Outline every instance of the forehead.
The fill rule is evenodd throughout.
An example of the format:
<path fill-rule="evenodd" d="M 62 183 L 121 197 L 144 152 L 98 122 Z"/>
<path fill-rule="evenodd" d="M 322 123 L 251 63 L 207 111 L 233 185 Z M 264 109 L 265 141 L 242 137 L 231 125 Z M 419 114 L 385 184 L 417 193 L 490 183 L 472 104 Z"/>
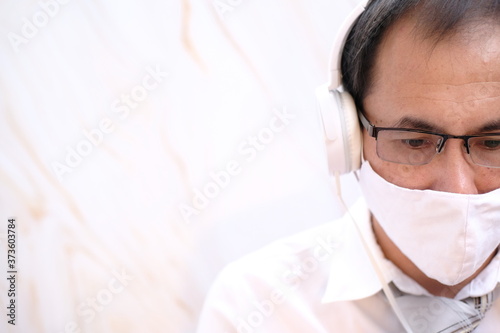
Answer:
<path fill-rule="evenodd" d="M 405 18 L 395 23 L 388 31 L 381 43 L 375 58 L 373 82 L 363 103 L 366 111 L 373 121 L 379 121 L 388 126 L 405 116 L 428 118 L 437 122 L 445 121 L 457 131 L 469 130 L 460 126 L 470 121 L 471 116 L 500 119 L 500 55 L 500 24 L 489 22 L 467 27 L 441 40 L 425 39 L 415 31 L 415 23 L 411 18 Z"/>

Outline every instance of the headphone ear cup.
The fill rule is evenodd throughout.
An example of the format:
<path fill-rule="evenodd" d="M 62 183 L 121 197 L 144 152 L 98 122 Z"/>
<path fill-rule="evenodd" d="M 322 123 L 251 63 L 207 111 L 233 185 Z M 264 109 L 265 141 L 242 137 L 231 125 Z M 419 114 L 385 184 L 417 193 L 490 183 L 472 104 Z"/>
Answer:
<path fill-rule="evenodd" d="M 328 85 L 323 85 L 316 90 L 317 97 L 321 122 L 324 130 L 328 166 L 330 174 L 344 174 L 359 169 L 361 164 L 362 144 L 360 127 L 355 104 L 353 98 L 349 93 L 336 90 L 329 91 Z"/>

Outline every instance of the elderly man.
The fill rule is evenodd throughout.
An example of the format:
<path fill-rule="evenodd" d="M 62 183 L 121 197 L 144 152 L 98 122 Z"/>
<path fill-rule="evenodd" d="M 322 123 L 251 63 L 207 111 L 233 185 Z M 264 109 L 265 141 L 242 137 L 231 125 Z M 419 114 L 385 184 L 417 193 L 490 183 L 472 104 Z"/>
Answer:
<path fill-rule="evenodd" d="M 353 165 L 345 171 L 356 172 L 364 197 L 341 219 L 275 243 L 228 266 L 220 275 L 209 294 L 199 325 L 199 333 L 233 332 L 498 332 L 500 328 L 500 271 L 500 258 L 497 254 L 500 237 L 500 0 L 374 0 L 369 1 L 340 39 L 342 87 L 329 86 L 343 119 L 354 117 L 354 126 L 362 130 L 362 146 L 356 142 L 356 130 L 347 130 L 347 159 Z M 323 117 L 326 129 L 330 126 L 329 117 Z"/>

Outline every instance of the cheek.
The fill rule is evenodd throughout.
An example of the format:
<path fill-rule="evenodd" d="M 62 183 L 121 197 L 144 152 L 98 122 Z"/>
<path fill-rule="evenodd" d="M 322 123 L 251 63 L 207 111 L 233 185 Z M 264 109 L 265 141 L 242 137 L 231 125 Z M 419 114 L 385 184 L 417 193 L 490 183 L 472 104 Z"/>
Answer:
<path fill-rule="evenodd" d="M 375 161 L 375 157 L 379 158 L 378 157 L 376 153 L 376 142 L 375 138 L 369 136 L 367 132 L 368 131 L 363 130 L 363 155 L 364 159 L 369 161 L 372 166 Z"/>
<path fill-rule="evenodd" d="M 475 183 L 479 193 L 486 193 L 500 188 L 500 169 L 496 168 L 495 169 L 491 168 L 477 168 Z"/>

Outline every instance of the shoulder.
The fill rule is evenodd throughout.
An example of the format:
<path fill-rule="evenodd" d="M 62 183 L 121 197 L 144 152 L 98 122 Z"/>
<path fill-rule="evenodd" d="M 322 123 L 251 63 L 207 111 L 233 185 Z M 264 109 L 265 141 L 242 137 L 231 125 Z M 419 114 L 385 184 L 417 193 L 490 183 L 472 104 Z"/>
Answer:
<path fill-rule="evenodd" d="M 221 288 L 237 288 L 241 290 L 246 288 L 253 293 L 258 293 L 266 289 L 300 284 L 304 286 L 311 284 L 319 288 L 325 285 L 333 265 L 339 261 L 339 257 L 350 256 L 345 250 L 353 234 L 353 224 L 348 216 L 344 215 L 336 220 L 328 222 L 288 237 L 280 239 L 227 265 L 219 274 L 216 280 L 216 287 Z M 349 209 L 357 218 L 364 219 L 368 213 L 364 201 L 360 200 Z"/>
<path fill-rule="evenodd" d="M 331 255 L 338 254 L 340 249 L 344 247 L 347 235 L 351 236 L 353 225 L 349 216 L 347 214 L 335 220 L 319 225 L 318 226 L 278 240 L 256 251 L 246 255 L 227 265 L 220 274 L 220 276 L 249 275 L 254 275 L 268 276 L 272 274 L 276 274 L 276 270 L 313 261 L 323 262 L 327 262 Z M 363 200 L 361 199 L 349 209 L 356 219 L 367 219 L 368 211 Z"/>
<path fill-rule="evenodd" d="M 325 261 L 326 254 L 332 253 L 339 245 L 343 227 L 343 219 L 341 218 L 301 232 L 297 234 L 280 239 L 227 265 L 220 274 L 222 276 L 246 275 L 259 276 L 263 278 L 278 274 L 285 268 L 293 267 L 314 259 L 318 261 Z"/>
<path fill-rule="evenodd" d="M 276 241 L 227 265 L 218 275 L 207 296 L 202 314 L 200 332 L 215 331 L 214 328 L 222 332 L 235 330 L 223 329 L 227 327 L 237 327 L 240 320 L 258 312 L 262 315 L 272 312 L 276 314 L 275 319 L 282 318 L 278 313 L 288 317 L 293 316 L 305 318 L 304 312 L 310 312 L 310 316 L 314 317 L 314 311 L 320 306 L 327 287 L 331 270 L 339 268 L 334 266 L 348 263 L 350 250 L 348 244 L 353 231 L 350 219 L 346 216 Z M 357 207 L 356 211 L 363 211 L 364 207 Z"/>
<path fill-rule="evenodd" d="M 276 309 L 281 303 L 280 310 L 288 309 L 288 313 L 296 313 L 288 308 L 301 303 L 301 307 L 316 300 L 320 300 L 327 284 L 329 268 L 329 261 L 331 254 L 335 252 L 336 243 L 334 235 L 342 220 L 336 220 L 292 236 L 281 239 L 270 244 L 229 264 L 219 273 L 206 298 L 202 314 L 199 332 L 207 332 L 217 330 L 223 332 L 234 332 L 234 330 L 222 328 L 227 327 L 238 327 L 241 318 L 245 318 L 250 314 L 258 310 L 262 313 Z M 286 301 L 287 307 L 282 305 Z"/>

